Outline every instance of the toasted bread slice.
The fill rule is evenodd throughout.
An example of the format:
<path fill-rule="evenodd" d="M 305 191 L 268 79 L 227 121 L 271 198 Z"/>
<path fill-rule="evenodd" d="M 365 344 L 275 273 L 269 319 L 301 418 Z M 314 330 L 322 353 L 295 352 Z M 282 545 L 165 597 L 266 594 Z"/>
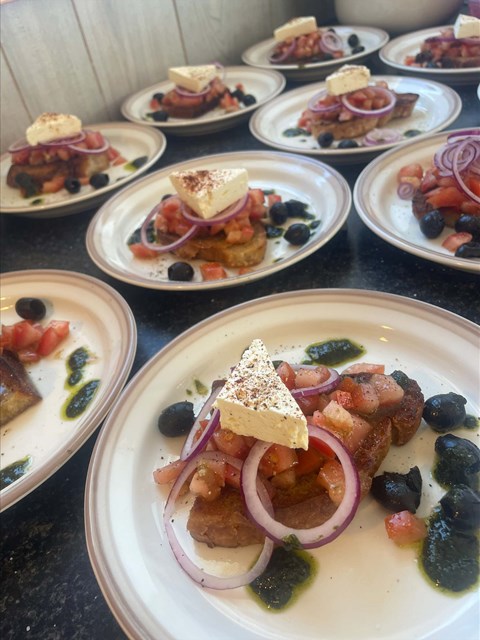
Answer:
<path fill-rule="evenodd" d="M 186 118 L 184 119 L 196 118 L 216 108 L 220 102 L 222 96 L 217 96 L 212 99 L 205 101 L 198 105 L 181 105 L 177 104 L 171 105 L 162 105 L 161 107 L 170 117 L 177 118 Z"/>
<path fill-rule="evenodd" d="M 16 357 L 12 352 L 4 351 L 0 356 L 0 427 L 6 424 L 11 420 L 39 402 L 42 398 L 28 374 L 24 366 Z"/>

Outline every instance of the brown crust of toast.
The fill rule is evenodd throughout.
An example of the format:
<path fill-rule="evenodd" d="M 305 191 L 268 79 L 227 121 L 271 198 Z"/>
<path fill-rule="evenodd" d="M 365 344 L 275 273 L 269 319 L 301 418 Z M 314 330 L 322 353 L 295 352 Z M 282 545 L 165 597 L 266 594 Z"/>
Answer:
<path fill-rule="evenodd" d="M 162 102 L 161 109 L 164 111 L 171 117 L 176 118 L 183 118 L 187 119 L 196 118 L 216 108 L 220 102 L 222 96 L 219 95 L 211 100 L 202 102 L 201 104 L 195 106 L 175 105 L 164 105 Z"/>
<path fill-rule="evenodd" d="M 0 356 L 0 427 L 6 424 L 11 420 L 39 402 L 42 398 L 28 374 L 23 364 L 18 360 L 14 354 L 8 351 L 4 351 Z"/>

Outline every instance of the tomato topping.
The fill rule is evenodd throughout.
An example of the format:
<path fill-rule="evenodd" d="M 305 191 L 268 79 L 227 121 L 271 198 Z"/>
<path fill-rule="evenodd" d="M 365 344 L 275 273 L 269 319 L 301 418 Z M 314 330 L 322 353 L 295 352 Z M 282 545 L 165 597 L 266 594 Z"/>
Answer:
<path fill-rule="evenodd" d="M 276 370 L 278 375 L 289 390 L 293 389 L 295 386 L 295 372 L 293 368 L 287 362 L 283 361 Z"/>
<path fill-rule="evenodd" d="M 318 484 L 326 489 L 332 502 L 338 506 L 341 502 L 343 498 L 345 490 L 345 476 L 341 464 L 336 460 L 328 460 L 321 468 L 317 477 Z"/>
<path fill-rule="evenodd" d="M 405 166 L 400 169 L 397 176 L 399 181 L 402 182 L 402 178 L 409 177 L 415 177 L 421 179 L 423 176 L 423 170 L 422 166 L 418 163 L 412 163 Z"/>
<path fill-rule="evenodd" d="M 134 255 L 136 257 L 141 259 L 152 258 L 156 257 L 158 254 L 157 252 L 147 247 L 141 243 L 134 243 L 129 245 L 129 249 Z"/>
<path fill-rule="evenodd" d="M 227 277 L 227 274 L 221 263 L 217 262 L 208 262 L 201 264 L 200 268 L 202 275 L 204 281 L 219 280 Z"/>
<path fill-rule="evenodd" d="M 52 320 L 45 330 L 38 345 L 37 352 L 40 356 L 49 356 L 69 333 L 69 321 L 60 321 Z"/>
<path fill-rule="evenodd" d="M 310 445 L 308 450 L 296 449 L 298 462 L 295 468 L 295 472 L 298 477 L 308 474 L 315 471 L 318 471 L 325 461 L 325 456 L 316 448 Z"/>
<path fill-rule="evenodd" d="M 64 187 L 65 181 L 65 176 L 56 176 L 50 180 L 43 182 L 42 187 L 42 193 L 55 193 L 59 191 Z"/>
<path fill-rule="evenodd" d="M 453 253 L 462 245 L 468 242 L 471 242 L 473 237 L 472 234 L 465 232 L 457 232 L 449 235 L 442 243 L 442 247 Z"/>
<path fill-rule="evenodd" d="M 428 193 L 427 202 L 435 208 L 448 207 L 459 207 L 468 197 L 456 187 L 440 187 Z"/>
<path fill-rule="evenodd" d="M 42 330 L 29 321 L 25 320 L 17 323 L 13 326 L 13 349 L 17 351 L 24 349 L 38 343 L 42 336 Z"/>
<path fill-rule="evenodd" d="M 174 481 L 183 470 L 187 463 L 187 461 L 177 460 L 165 466 L 157 469 L 153 472 L 153 476 L 154 480 L 157 484 L 166 484 Z"/>
<path fill-rule="evenodd" d="M 388 537 L 398 545 L 402 545 L 411 544 L 420 541 L 426 537 L 427 531 L 424 521 L 414 515 L 407 510 L 388 515 L 384 520 L 386 530 Z"/>
<path fill-rule="evenodd" d="M 279 444 L 273 444 L 262 458 L 258 469 L 268 478 L 269 478 L 295 466 L 298 460 L 296 450 Z"/>
<path fill-rule="evenodd" d="M 222 429 L 220 428 L 215 431 L 212 437 L 215 444 L 220 451 L 239 459 L 245 459 L 249 453 L 250 449 L 245 440 L 244 436 L 236 434 L 228 429 Z"/>

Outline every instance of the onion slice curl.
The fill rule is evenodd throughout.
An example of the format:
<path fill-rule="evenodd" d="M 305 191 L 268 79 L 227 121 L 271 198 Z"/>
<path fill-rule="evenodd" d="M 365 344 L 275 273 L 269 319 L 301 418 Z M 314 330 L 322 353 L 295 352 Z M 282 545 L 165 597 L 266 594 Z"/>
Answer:
<path fill-rule="evenodd" d="M 145 219 L 141 227 L 140 234 L 141 243 L 147 248 L 160 253 L 166 253 L 178 249 L 197 234 L 199 230 L 199 226 L 193 226 L 182 236 L 177 239 L 173 242 L 165 245 L 162 244 L 149 242 L 147 238 L 147 230 L 150 223 L 161 209 L 165 201 L 160 201 L 152 210 Z"/>
<path fill-rule="evenodd" d="M 189 207 L 181 200 L 181 211 L 184 218 L 191 223 L 200 227 L 208 227 L 217 224 L 221 224 L 225 223 L 243 211 L 248 203 L 249 198 L 248 191 L 244 196 L 229 206 L 212 218 L 206 219 L 200 217 Z"/>
<path fill-rule="evenodd" d="M 205 448 L 211 436 L 219 423 L 219 419 L 220 413 L 216 408 L 213 412 L 208 423 L 202 433 L 201 430 L 201 424 L 207 417 L 211 411 L 214 402 L 225 382 L 224 380 L 215 380 L 212 385 L 212 390 L 207 400 L 198 414 L 181 450 L 180 457 L 181 460 L 188 461 L 194 456 Z M 200 434 L 197 440 L 197 432 Z"/>
<path fill-rule="evenodd" d="M 341 97 L 341 101 L 343 105 L 348 111 L 357 116 L 366 117 L 380 117 L 388 114 L 394 109 L 396 101 L 396 97 L 394 93 L 388 89 L 378 86 L 371 86 L 370 89 L 374 89 L 379 96 L 386 98 L 389 100 L 388 104 L 378 109 L 367 110 L 357 107 L 350 103 L 349 98 L 352 93 L 343 94 Z"/>
<path fill-rule="evenodd" d="M 291 392 L 292 397 L 296 399 L 318 394 L 331 392 L 337 387 L 341 380 L 340 375 L 337 371 L 331 368 L 328 368 L 330 374 L 328 379 L 318 385 L 307 387 L 292 389 Z M 290 365 L 293 370 L 297 371 L 301 369 L 316 369 L 317 365 Z"/>

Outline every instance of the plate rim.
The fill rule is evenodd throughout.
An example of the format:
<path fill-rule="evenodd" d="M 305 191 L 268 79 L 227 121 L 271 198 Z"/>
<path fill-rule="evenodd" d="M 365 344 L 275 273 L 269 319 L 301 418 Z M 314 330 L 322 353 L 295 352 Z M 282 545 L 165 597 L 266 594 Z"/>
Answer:
<path fill-rule="evenodd" d="M 115 433 L 116 422 L 125 402 L 128 401 L 136 386 L 162 358 L 168 358 L 168 354 L 176 349 L 184 340 L 188 340 L 196 331 L 205 329 L 211 323 L 233 317 L 256 305 L 281 304 L 291 299 L 306 299 L 321 302 L 323 298 L 341 298 L 333 302 L 340 302 L 346 298 L 353 298 L 359 304 L 365 304 L 369 299 L 378 305 L 383 301 L 387 300 L 395 310 L 403 311 L 412 307 L 420 312 L 428 313 L 430 317 L 434 314 L 439 323 L 458 326 L 464 332 L 480 336 L 480 328 L 473 322 L 455 313 L 427 302 L 393 293 L 365 289 L 341 288 L 327 288 L 323 289 L 305 289 L 271 294 L 237 304 L 202 320 L 182 332 L 166 344 L 143 365 L 131 379 L 113 405 L 97 439 L 90 460 L 86 479 L 84 503 L 86 545 L 91 565 L 99 586 L 112 613 L 120 626 L 131 640 L 156 640 L 147 633 L 137 616 L 135 609 L 114 582 L 106 558 L 101 555 L 102 540 L 95 514 L 96 486 L 102 473 L 102 460 L 111 432 Z M 163 629 L 164 637 L 174 640 L 179 640 Z"/>
<path fill-rule="evenodd" d="M 0 203 L 0 213 L 11 215 L 19 215 L 40 213 L 40 215 L 32 217 L 43 217 L 43 215 L 63 209 L 67 211 L 75 207 L 77 214 L 89 208 L 89 204 L 97 198 L 100 198 L 121 187 L 117 182 L 109 184 L 101 189 L 69 199 L 53 203 L 42 205 L 38 205 L 14 207 L 2 207 Z M 144 173 L 154 165 L 159 160 L 166 150 L 167 140 L 163 132 L 154 129 L 150 130 L 131 122 L 119 121 L 113 121 L 96 124 L 90 124 L 86 127 L 95 130 L 106 130 L 121 127 L 129 130 L 138 132 L 143 136 L 150 136 L 152 140 L 156 142 L 158 147 L 152 158 L 140 167 L 129 176 L 124 177 L 124 183 L 131 182 L 135 177 Z M 0 156 L 0 163 L 8 160 L 9 155 L 8 151 Z M 83 207 L 77 210 L 79 205 Z M 65 213 L 61 215 L 69 215 Z"/>
<path fill-rule="evenodd" d="M 262 101 L 246 107 L 238 111 L 222 114 L 209 120 L 201 121 L 196 120 L 186 121 L 182 120 L 173 122 L 169 121 L 165 122 L 145 121 L 132 115 L 130 109 L 131 103 L 141 97 L 148 92 L 151 92 L 162 85 L 170 82 L 168 78 L 136 92 L 125 99 L 122 103 L 121 108 L 121 112 L 124 117 L 131 122 L 155 129 L 163 130 L 167 133 L 173 133 L 175 129 L 179 129 L 187 131 L 189 129 L 201 129 L 218 121 L 222 122 L 234 120 L 251 113 L 265 104 L 265 103 L 279 95 L 284 89 L 286 85 L 286 78 L 280 73 L 273 69 L 265 69 L 265 70 L 247 65 L 225 66 L 225 73 L 239 73 L 246 70 L 250 71 L 259 75 L 268 75 L 277 82 L 277 86 L 272 95 L 266 98 Z"/>
<path fill-rule="evenodd" d="M 326 29 L 331 28 L 354 29 L 373 34 L 378 35 L 382 42 L 375 48 L 332 61 L 323 61 L 311 63 L 306 63 L 300 66 L 295 64 L 283 65 L 273 65 L 270 63 L 255 64 L 246 60 L 249 56 L 250 52 L 258 48 L 266 46 L 271 43 L 272 47 L 276 40 L 272 37 L 265 39 L 249 47 L 243 51 L 241 57 L 243 62 L 250 66 L 263 69 L 273 69 L 287 72 L 293 76 L 295 72 L 304 73 L 307 71 L 335 68 L 344 63 L 347 64 L 355 60 L 361 59 L 378 51 L 389 42 L 390 38 L 389 34 L 383 29 L 364 25 L 354 25 L 334 24 L 320 27 Z"/>
<path fill-rule="evenodd" d="M 119 272 L 114 268 L 95 249 L 94 235 L 105 208 L 115 206 L 116 201 L 126 195 L 127 190 L 141 190 L 143 184 L 155 180 L 159 175 L 187 167 L 200 161 L 216 161 L 226 157 L 239 156 L 251 159 L 273 156 L 272 161 L 280 156 L 298 164 L 300 157 L 296 154 L 268 150 L 261 150 L 226 152 L 193 158 L 170 165 L 148 175 L 129 185 L 116 194 L 100 207 L 88 225 L 85 240 L 87 251 L 91 259 L 99 268 L 110 276 L 132 285 L 154 290 L 183 291 L 192 291 L 221 289 L 248 283 L 261 279 L 289 267 L 310 255 L 332 239 L 341 228 L 348 217 L 353 201 L 351 189 L 342 174 L 333 167 L 314 158 L 304 157 L 300 161 L 308 165 L 317 165 L 327 174 L 334 178 L 340 190 L 344 204 L 343 209 L 329 235 L 325 237 L 323 243 L 319 245 L 313 242 L 309 245 L 303 245 L 304 252 L 300 246 L 297 252 L 287 264 L 276 269 L 272 267 L 255 272 L 251 272 L 222 280 L 195 282 L 180 282 L 163 280 L 156 282 L 140 277 L 132 277 Z"/>
<path fill-rule="evenodd" d="M 266 137 L 262 136 L 258 129 L 257 121 L 271 108 L 279 104 L 290 94 L 301 94 L 310 87 L 314 90 L 322 88 L 326 81 L 320 81 L 309 85 L 304 85 L 286 92 L 259 108 L 253 115 L 249 123 L 250 132 L 259 141 L 274 148 L 304 155 L 323 158 L 341 157 L 360 161 L 356 156 L 366 157 L 408 144 L 412 140 L 407 140 L 396 143 L 377 145 L 370 147 L 359 147 L 351 149 L 320 149 L 294 149 L 280 143 L 275 144 Z M 451 101 L 453 109 L 451 114 L 439 128 L 437 127 L 415 137 L 415 140 L 423 139 L 451 125 L 459 116 L 463 106 L 461 97 L 454 89 L 440 82 L 430 79 L 422 79 L 414 77 L 386 74 L 375 74 L 371 79 L 403 81 L 407 80 L 424 84 L 428 83 L 441 90 Z"/>
<path fill-rule="evenodd" d="M 427 146 L 441 140 L 445 141 L 450 134 L 466 129 L 464 128 L 437 132 L 420 140 L 415 140 L 385 152 L 376 158 L 363 169 L 356 180 L 352 191 L 354 206 L 362 222 L 374 233 L 383 240 L 403 251 L 437 264 L 473 273 L 480 273 L 480 263 L 464 258 L 441 254 L 428 248 L 419 247 L 398 237 L 385 228 L 377 226 L 371 218 L 367 208 L 362 189 L 365 183 L 380 165 L 383 165 L 395 156 L 400 156 L 404 153 L 408 153 L 411 149 L 417 146 Z"/>
<path fill-rule="evenodd" d="M 124 387 L 132 368 L 136 352 L 137 342 L 137 328 L 133 313 L 129 305 L 120 293 L 108 284 L 90 275 L 78 272 L 56 269 L 28 269 L 5 272 L 1 275 L 4 286 L 12 281 L 21 280 L 40 281 L 44 279 L 67 283 L 72 287 L 79 280 L 91 290 L 115 300 L 119 312 L 123 314 L 122 318 L 127 330 L 127 334 L 121 342 L 123 346 L 123 357 L 118 368 L 118 374 L 110 384 L 111 388 L 103 400 L 94 406 L 90 415 L 79 433 L 72 434 L 72 438 L 64 442 L 59 446 L 37 467 L 8 486 L 0 492 L 0 512 L 4 511 L 21 500 L 37 488 L 58 471 L 69 459 L 74 456 L 98 428 Z"/>

